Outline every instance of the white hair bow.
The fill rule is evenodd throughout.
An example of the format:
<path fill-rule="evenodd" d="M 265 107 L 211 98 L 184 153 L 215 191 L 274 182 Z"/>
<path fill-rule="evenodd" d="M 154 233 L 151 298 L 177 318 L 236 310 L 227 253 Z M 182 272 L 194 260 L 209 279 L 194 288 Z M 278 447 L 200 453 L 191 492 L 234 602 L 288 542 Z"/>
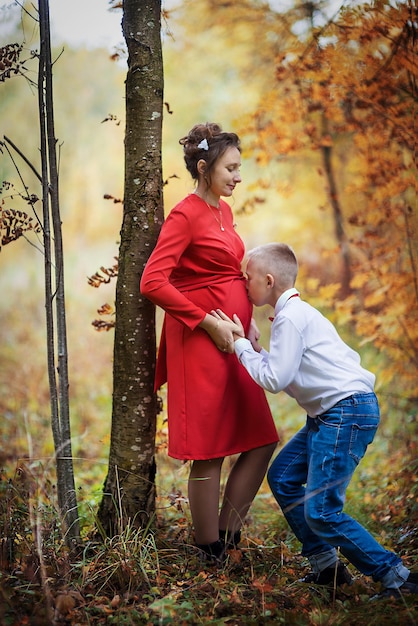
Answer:
<path fill-rule="evenodd" d="M 209 146 L 206 138 L 199 143 L 197 147 L 200 149 L 203 149 L 207 151 L 209 150 Z"/>

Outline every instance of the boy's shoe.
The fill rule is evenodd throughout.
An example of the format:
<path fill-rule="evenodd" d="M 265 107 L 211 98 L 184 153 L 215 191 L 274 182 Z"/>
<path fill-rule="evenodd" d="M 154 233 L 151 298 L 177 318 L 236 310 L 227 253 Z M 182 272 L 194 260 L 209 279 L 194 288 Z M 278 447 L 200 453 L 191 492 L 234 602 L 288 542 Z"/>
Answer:
<path fill-rule="evenodd" d="M 334 585 L 334 583 L 338 586 L 345 585 L 343 584 L 352 585 L 353 579 L 347 568 L 343 563 L 339 562 L 336 570 L 335 566 L 328 567 L 318 573 L 313 572 L 300 579 L 299 582 L 321 585 Z"/>
<path fill-rule="evenodd" d="M 387 588 L 382 591 L 369 599 L 372 601 L 388 598 L 401 598 L 405 594 L 411 594 L 418 595 L 418 572 L 410 572 L 408 577 L 406 581 L 398 588 Z"/>

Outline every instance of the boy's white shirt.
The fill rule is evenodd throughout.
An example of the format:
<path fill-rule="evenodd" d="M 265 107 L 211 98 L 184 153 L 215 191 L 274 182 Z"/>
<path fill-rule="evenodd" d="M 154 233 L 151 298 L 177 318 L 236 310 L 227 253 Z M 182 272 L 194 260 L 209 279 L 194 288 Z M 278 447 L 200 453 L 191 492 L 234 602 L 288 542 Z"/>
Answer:
<path fill-rule="evenodd" d="M 282 293 L 275 306 L 275 316 L 272 323 L 269 352 L 262 348 L 260 353 L 256 352 L 248 339 L 240 338 L 235 341 L 235 351 L 240 361 L 255 381 L 269 392 L 276 393 L 283 390 L 297 401 L 312 418 L 325 412 L 341 400 L 356 393 L 369 393 L 374 391 L 375 376 L 360 365 L 360 356 L 342 341 L 333 325 L 316 309 L 298 297 L 291 297 L 300 294 L 293 288 Z"/>

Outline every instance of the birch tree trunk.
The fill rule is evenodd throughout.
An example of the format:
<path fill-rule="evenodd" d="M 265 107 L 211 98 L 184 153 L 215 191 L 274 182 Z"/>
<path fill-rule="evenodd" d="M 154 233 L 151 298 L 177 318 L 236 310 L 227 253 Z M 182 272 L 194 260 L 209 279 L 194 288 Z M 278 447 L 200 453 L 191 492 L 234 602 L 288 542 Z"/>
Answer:
<path fill-rule="evenodd" d="M 122 26 L 129 54 L 126 84 L 125 174 L 124 193 L 124 208 L 116 292 L 116 317 L 114 350 L 112 426 L 108 472 L 98 515 L 99 521 L 107 535 L 119 534 L 128 524 L 143 528 L 151 521 L 155 508 L 155 438 L 158 401 L 153 389 L 156 349 L 155 308 L 149 301 L 141 297 L 139 290 L 141 274 L 158 236 L 163 219 L 161 143 L 162 133 L 163 69 L 160 30 L 161 18 L 161 0 L 124 0 Z"/>

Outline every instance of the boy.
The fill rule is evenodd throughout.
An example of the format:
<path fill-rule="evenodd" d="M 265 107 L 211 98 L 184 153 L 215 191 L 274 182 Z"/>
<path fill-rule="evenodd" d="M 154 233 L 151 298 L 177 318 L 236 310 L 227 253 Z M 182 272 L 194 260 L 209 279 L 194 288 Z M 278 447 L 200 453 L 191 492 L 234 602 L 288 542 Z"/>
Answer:
<path fill-rule="evenodd" d="M 272 243 L 255 248 L 248 254 L 247 275 L 247 289 L 250 300 L 257 306 L 268 304 L 274 308 L 269 353 L 258 344 L 259 333 L 254 325 L 246 339 L 239 319 L 236 314 L 235 353 L 252 378 L 268 391 L 276 393 L 282 390 L 295 399 L 307 413 L 307 423 L 277 455 L 268 473 L 269 485 L 290 526 L 302 545 L 302 554 L 308 558 L 313 570 L 302 581 L 320 584 L 350 584 L 352 579 L 348 569 L 338 560 L 337 549 L 361 572 L 382 583 L 384 590 L 375 597 L 399 597 L 404 593 L 418 593 L 418 573 L 409 572 L 398 556 L 382 548 L 365 528 L 343 511 L 346 490 L 356 467 L 373 439 L 379 422 L 379 407 L 374 391 L 375 376 L 361 366 L 359 355 L 343 342 L 333 326 L 319 311 L 300 299 L 298 291 L 294 287 L 299 266 L 293 250 L 286 244 Z M 219 309 L 216 314 L 222 319 L 230 319 Z"/>

